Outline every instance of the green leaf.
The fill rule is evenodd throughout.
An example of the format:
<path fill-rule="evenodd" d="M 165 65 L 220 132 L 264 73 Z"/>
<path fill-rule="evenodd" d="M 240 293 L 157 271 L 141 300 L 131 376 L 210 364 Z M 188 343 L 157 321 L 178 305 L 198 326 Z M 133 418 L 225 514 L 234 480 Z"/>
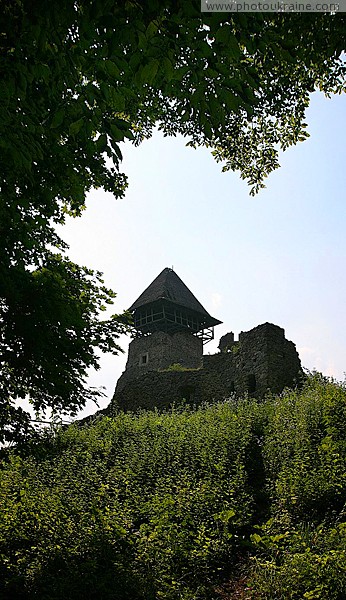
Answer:
<path fill-rule="evenodd" d="M 65 112 L 64 108 L 60 108 L 54 115 L 50 126 L 52 129 L 57 128 L 61 125 L 63 121 L 65 116 Z"/>
<path fill-rule="evenodd" d="M 231 36 L 231 32 L 230 25 L 226 24 L 219 28 L 215 35 L 215 40 L 220 43 L 224 44 L 228 44 L 229 41 Z"/>
<path fill-rule="evenodd" d="M 123 158 L 123 157 L 120 149 L 118 143 L 117 143 L 111 138 L 110 142 L 113 149 L 117 157 L 121 162 Z"/>
<path fill-rule="evenodd" d="M 230 56 L 234 59 L 238 59 L 242 54 L 242 52 L 237 39 L 235 35 L 231 32 L 229 37 L 228 44 L 229 56 Z"/>
<path fill-rule="evenodd" d="M 228 523 L 230 519 L 232 519 L 235 515 L 236 514 L 234 510 L 233 509 L 230 509 L 222 511 L 221 512 L 213 516 L 218 520 L 219 520 L 224 523 Z"/>
<path fill-rule="evenodd" d="M 105 151 L 105 150 L 107 146 L 107 135 L 105 134 L 101 134 L 103 135 L 100 135 L 96 142 L 96 146 L 98 151 L 101 152 Z"/>
<path fill-rule="evenodd" d="M 167 81 L 171 81 L 173 79 L 174 75 L 174 68 L 172 62 L 166 57 L 164 57 L 163 62 L 163 68 Z"/>
<path fill-rule="evenodd" d="M 159 65 L 159 61 L 156 59 L 152 59 L 148 64 L 143 67 L 140 73 L 140 79 L 141 83 L 151 85 L 153 82 L 156 76 L 158 69 Z"/>
<path fill-rule="evenodd" d="M 125 97 L 120 93 L 114 90 L 111 94 L 112 100 L 114 104 L 114 108 L 118 111 L 121 112 L 125 110 Z"/>
<path fill-rule="evenodd" d="M 108 84 L 103 81 L 102 81 L 100 85 L 100 88 L 103 95 L 106 101 L 109 101 L 111 97 L 111 89 L 112 89 Z"/>
<path fill-rule="evenodd" d="M 80 119 L 71 124 L 69 128 L 69 134 L 72 136 L 77 134 L 80 130 L 83 124 L 84 120 L 85 119 L 81 118 Z"/>
<path fill-rule="evenodd" d="M 40 75 L 46 84 L 48 84 L 51 74 L 51 73 L 50 69 L 48 65 L 43 63 L 39 65 L 39 71 Z"/>
<path fill-rule="evenodd" d="M 134 136 L 131 130 L 128 130 L 124 132 L 124 134 L 128 139 L 133 140 L 134 138 Z"/>
<path fill-rule="evenodd" d="M 124 139 L 124 132 L 119 129 L 113 122 L 110 127 L 111 135 L 112 139 L 117 142 L 118 141 L 123 141 Z"/>
<path fill-rule="evenodd" d="M 225 102 L 226 106 L 226 110 L 227 109 L 230 111 L 236 111 L 238 110 L 240 105 L 240 101 L 237 95 L 228 90 L 222 90 L 220 94 L 221 99 Z"/>
<path fill-rule="evenodd" d="M 128 121 L 123 119 L 117 118 L 116 120 L 115 118 L 114 124 L 120 129 L 124 131 L 128 130 L 130 126 Z"/>
<path fill-rule="evenodd" d="M 110 60 L 106 60 L 104 65 L 106 73 L 109 75 L 113 78 L 119 78 L 120 74 L 121 74 L 120 70 L 116 64 L 112 61 Z"/>
<path fill-rule="evenodd" d="M 142 49 L 142 50 L 146 48 L 147 44 L 147 39 L 145 34 L 141 31 L 139 31 L 138 34 L 138 48 Z"/>
<path fill-rule="evenodd" d="M 158 29 L 158 24 L 153 21 L 151 21 L 148 26 L 146 31 L 146 35 L 147 39 L 151 39 L 156 33 Z"/>

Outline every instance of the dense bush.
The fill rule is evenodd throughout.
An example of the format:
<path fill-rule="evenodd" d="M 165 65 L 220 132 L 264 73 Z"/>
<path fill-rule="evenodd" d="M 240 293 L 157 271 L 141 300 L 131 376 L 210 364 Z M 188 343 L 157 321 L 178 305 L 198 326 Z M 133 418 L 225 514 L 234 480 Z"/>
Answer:
<path fill-rule="evenodd" d="M 332 525 L 306 526 L 301 524 L 293 529 L 286 521 L 286 527 L 278 527 L 277 523 L 270 521 L 261 531 L 261 535 L 256 534 L 252 536 L 256 543 L 263 548 L 263 553 L 259 552 L 253 559 L 251 579 L 247 581 L 250 589 L 256 590 L 256 596 L 248 595 L 257 599 L 304 600 L 345 600 L 346 593 L 346 522 L 336 523 Z"/>
<path fill-rule="evenodd" d="M 266 476 L 266 484 L 270 491 L 271 505 L 271 519 L 257 528 L 251 538 L 257 550 L 252 559 L 252 586 L 258 599 L 314 599 L 343 600 L 346 596 L 346 394 L 345 385 L 338 385 L 319 375 L 312 376 L 301 393 L 289 393 L 266 403 L 268 421 L 264 429 L 263 454 Z"/>
<path fill-rule="evenodd" d="M 247 577 L 243 598 L 317 598 L 340 599 L 345 597 L 345 549 L 346 526 L 343 511 L 346 490 L 345 455 L 346 392 L 345 387 L 314 376 L 301 392 L 288 392 L 278 397 L 269 397 L 262 404 L 247 400 L 167 413 L 145 412 L 136 415 L 119 413 L 114 419 L 105 418 L 87 426 L 73 426 L 42 436 L 23 451 L 5 454 L 0 475 L 0 595 L 2 599 L 96 599 L 191 600 L 217 597 L 218 582 L 233 577 L 240 564 Z"/>

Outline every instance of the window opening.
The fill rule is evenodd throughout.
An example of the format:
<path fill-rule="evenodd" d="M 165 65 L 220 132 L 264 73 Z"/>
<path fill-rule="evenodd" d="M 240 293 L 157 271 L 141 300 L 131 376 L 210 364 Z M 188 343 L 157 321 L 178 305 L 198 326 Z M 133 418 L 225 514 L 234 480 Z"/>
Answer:
<path fill-rule="evenodd" d="M 140 360 L 139 362 L 140 366 L 144 366 L 148 364 L 148 353 L 147 353 L 140 355 Z"/>
<path fill-rule="evenodd" d="M 255 392 L 256 390 L 256 379 L 254 374 L 250 374 L 247 378 L 247 390 L 250 394 Z"/>

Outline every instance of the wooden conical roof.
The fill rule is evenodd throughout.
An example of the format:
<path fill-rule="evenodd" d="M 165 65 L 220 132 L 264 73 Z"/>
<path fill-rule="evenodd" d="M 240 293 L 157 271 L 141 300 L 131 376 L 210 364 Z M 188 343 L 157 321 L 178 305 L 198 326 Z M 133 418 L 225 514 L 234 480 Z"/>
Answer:
<path fill-rule="evenodd" d="M 170 268 L 165 268 L 144 291 L 128 310 L 133 312 L 142 307 L 160 301 L 167 301 L 181 307 L 198 314 L 204 317 L 205 326 L 210 327 L 221 323 L 222 322 L 212 317 L 205 309 L 175 272 Z"/>

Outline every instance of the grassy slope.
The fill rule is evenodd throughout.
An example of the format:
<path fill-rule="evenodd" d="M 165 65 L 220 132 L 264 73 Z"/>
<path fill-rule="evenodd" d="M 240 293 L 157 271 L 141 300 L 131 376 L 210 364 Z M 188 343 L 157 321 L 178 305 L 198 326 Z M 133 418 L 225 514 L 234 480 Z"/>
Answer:
<path fill-rule="evenodd" d="M 345 457 L 346 387 L 314 375 L 301 392 L 288 392 L 278 397 L 269 397 L 261 404 L 248 400 L 162 414 L 150 412 L 137 415 L 119 414 L 114 420 L 106 418 L 85 428 L 71 427 L 32 444 L 25 456 L 14 453 L 4 460 L 0 476 L 0 597 L 4 600 L 12 598 L 127 600 L 234 598 L 343 599 L 346 595 L 346 516 L 344 512 L 346 484 Z"/>

